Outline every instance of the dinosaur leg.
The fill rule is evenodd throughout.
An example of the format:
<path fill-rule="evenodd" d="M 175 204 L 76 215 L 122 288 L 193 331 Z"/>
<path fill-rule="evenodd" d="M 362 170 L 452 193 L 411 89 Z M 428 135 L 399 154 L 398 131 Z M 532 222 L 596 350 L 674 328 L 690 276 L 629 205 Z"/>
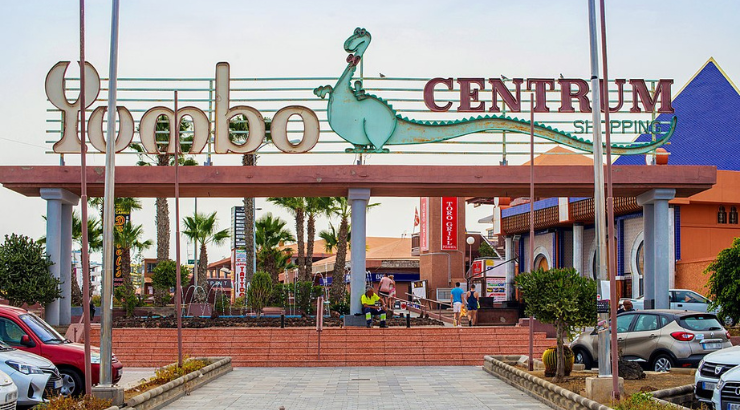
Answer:
<path fill-rule="evenodd" d="M 353 93 L 354 91 L 354 96 L 359 100 L 363 100 L 367 98 L 366 92 L 362 86 L 362 81 L 360 80 L 356 80 L 354 84 Z"/>
<path fill-rule="evenodd" d="M 314 94 L 319 97 L 323 99 L 329 94 L 333 91 L 333 87 L 330 85 L 325 85 L 315 88 L 313 91 Z"/>

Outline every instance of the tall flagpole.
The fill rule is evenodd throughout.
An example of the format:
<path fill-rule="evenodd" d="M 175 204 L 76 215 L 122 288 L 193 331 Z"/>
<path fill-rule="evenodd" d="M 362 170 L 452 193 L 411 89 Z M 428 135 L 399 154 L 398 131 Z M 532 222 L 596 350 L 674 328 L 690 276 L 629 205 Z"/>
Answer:
<path fill-rule="evenodd" d="M 598 73 L 598 54 L 595 0 L 588 0 L 591 67 L 591 79 L 593 127 L 594 186 L 595 235 L 597 251 L 595 257 L 598 275 L 596 275 L 598 293 L 602 299 L 606 299 L 610 296 L 602 294 L 602 283 L 608 279 L 606 266 L 607 258 L 604 229 L 606 225 L 604 193 L 604 182 L 603 149 L 601 131 L 601 118 L 600 114 L 601 104 L 600 92 L 601 88 Z M 611 364 L 609 358 L 610 347 L 605 332 L 598 332 L 598 351 L 599 377 L 605 377 L 611 375 Z M 598 315 L 599 322 L 605 322 L 609 319 L 609 315 L 603 313 Z"/>
<path fill-rule="evenodd" d="M 81 183 L 81 229 L 82 239 L 81 260 L 83 275 L 83 305 L 84 335 L 84 348 L 85 352 L 84 373 L 85 392 L 89 394 L 92 390 L 91 370 L 90 317 L 90 283 L 89 260 L 88 214 L 87 201 L 86 156 L 86 116 L 85 110 L 87 103 L 85 99 L 85 69 L 86 65 L 85 54 L 85 35 L 84 0 L 80 0 L 79 6 L 80 10 L 80 103 L 80 127 Z M 77 280 L 76 276 L 73 280 Z"/>
<path fill-rule="evenodd" d="M 112 0 L 112 9 L 110 55 L 109 70 L 108 115 L 105 170 L 104 207 L 103 244 L 103 253 L 102 308 L 100 350 L 100 378 L 99 382 L 101 386 L 112 386 L 112 371 L 111 367 L 112 355 L 112 309 L 114 250 L 113 230 L 114 226 L 114 208 L 115 198 L 114 194 L 115 174 L 115 137 L 118 42 L 119 0 Z"/>
<path fill-rule="evenodd" d="M 534 227 L 534 145 L 534 95 L 532 92 L 530 95 L 530 194 L 529 203 L 530 207 L 529 218 L 529 249 L 530 271 L 534 271 L 534 242 L 535 238 Z M 533 371 L 534 354 L 533 350 L 534 336 L 534 317 L 530 315 L 529 320 L 529 370 Z"/>
<path fill-rule="evenodd" d="M 605 11 L 605 0 L 600 0 L 601 37 L 602 55 L 603 85 L 606 153 L 606 184 L 608 235 L 607 243 L 608 257 L 608 269 L 610 285 L 610 319 L 612 324 L 616 324 L 617 315 L 616 266 L 616 254 L 614 212 L 614 203 L 612 177 L 611 141 L 610 134 L 610 114 L 608 86 L 607 53 Z M 612 396 L 619 401 L 620 395 L 618 381 L 618 361 L 617 334 L 614 330 L 616 326 L 610 326 L 610 333 L 612 372 L 613 387 Z"/>
<path fill-rule="evenodd" d="M 175 140 L 175 213 L 176 235 L 176 290 L 175 303 L 177 323 L 178 361 L 178 366 L 182 368 L 183 362 L 182 335 L 182 319 L 181 302 L 182 294 L 180 252 L 180 209 L 179 205 L 180 201 L 179 174 L 180 128 L 180 121 L 178 117 L 178 92 L 174 90 L 174 128 L 175 132 L 174 136 Z M 197 282 L 197 270 L 194 277 Z"/>

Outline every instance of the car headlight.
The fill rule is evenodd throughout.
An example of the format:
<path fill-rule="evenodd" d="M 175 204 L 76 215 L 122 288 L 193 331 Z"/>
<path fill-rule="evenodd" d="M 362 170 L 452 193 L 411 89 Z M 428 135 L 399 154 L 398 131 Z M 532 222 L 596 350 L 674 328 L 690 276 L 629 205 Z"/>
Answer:
<path fill-rule="evenodd" d="M 39 367 L 31 365 L 10 360 L 4 362 L 12 368 L 24 374 L 30 375 L 31 374 L 43 374 L 43 371 Z"/>
<path fill-rule="evenodd" d="M 100 354 L 96 354 L 95 353 L 91 354 L 91 364 L 100 364 Z"/>

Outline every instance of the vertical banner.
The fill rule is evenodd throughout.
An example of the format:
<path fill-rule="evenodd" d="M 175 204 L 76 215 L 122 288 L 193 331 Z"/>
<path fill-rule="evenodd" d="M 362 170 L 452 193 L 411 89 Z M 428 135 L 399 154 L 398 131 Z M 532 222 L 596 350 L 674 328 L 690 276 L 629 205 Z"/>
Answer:
<path fill-rule="evenodd" d="M 441 216 L 441 228 L 442 235 L 441 250 L 458 250 L 458 219 L 457 215 L 458 205 L 458 197 L 443 197 L 441 205 L 442 209 Z"/>
<path fill-rule="evenodd" d="M 429 202 L 427 197 L 421 197 L 420 200 L 420 250 L 423 251 L 429 251 L 428 230 L 428 202 Z"/>
<path fill-rule="evenodd" d="M 234 281 L 233 286 L 235 297 L 241 297 L 246 295 L 246 258 L 247 260 L 246 250 L 243 248 L 237 248 L 234 253 L 235 257 L 233 280 Z"/>
<path fill-rule="evenodd" d="M 124 280 L 124 274 L 130 274 L 130 272 L 123 272 L 122 265 L 123 248 L 117 243 L 114 248 L 114 276 L 113 281 L 114 287 L 122 285 Z M 117 206 L 115 207 L 114 226 L 114 230 L 121 232 L 123 229 L 125 224 L 130 222 L 130 210 L 121 208 Z"/>

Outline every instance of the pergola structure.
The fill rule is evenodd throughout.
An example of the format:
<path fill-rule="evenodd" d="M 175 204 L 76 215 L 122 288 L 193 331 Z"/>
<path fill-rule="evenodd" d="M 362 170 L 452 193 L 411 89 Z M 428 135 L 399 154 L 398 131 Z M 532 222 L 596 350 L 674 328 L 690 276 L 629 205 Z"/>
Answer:
<path fill-rule="evenodd" d="M 469 197 L 525 197 L 529 195 L 530 176 L 528 167 L 502 166 L 460 166 L 333 165 L 329 166 L 267 166 L 253 167 L 231 166 L 181 167 L 179 171 L 180 197 L 304 197 L 347 196 L 352 206 L 352 313 L 359 313 L 359 299 L 364 290 L 366 206 L 370 197 L 431 197 L 446 196 Z M 76 166 L 2 166 L 0 170 L 0 182 L 7 188 L 29 197 L 41 197 L 47 201 L 47 250 L 53 262 L 52 273 L 64 282 L 63 297 L 47 307 L 46 320 L 53 325 L 67 325 L 71 318 L 70 265 L 72 209 L 79 201 L 80 187 L 80 168 Z M 647 254 L 654 253 L 652 266 L 646 259 L 646 276 L 652 276 L 656 282 L 668 283 L 667 242 L 669 225 L 668 216 L 668 200 L 677 197 L 687 197 L 711 188 L 716 181 L 716 168 L 712 166 L 613 166 L 614 197 L 637 197 L 646 214 L 645 234 Z M 594 175 L 592 166 L 535 166 L 535 191 L 539 197 L 592 197 L 594 192 Z M 115 194 L 121 197 L 174 197 L 174 167 L 149 167 L 121 166 L 116 168 Z M 87 167 L 88 193 L 91 197 L 103 196 L 104 172 L 103 167 Z M 663 298 L 663 293 L 656 293 L 656 298 Z"/>

